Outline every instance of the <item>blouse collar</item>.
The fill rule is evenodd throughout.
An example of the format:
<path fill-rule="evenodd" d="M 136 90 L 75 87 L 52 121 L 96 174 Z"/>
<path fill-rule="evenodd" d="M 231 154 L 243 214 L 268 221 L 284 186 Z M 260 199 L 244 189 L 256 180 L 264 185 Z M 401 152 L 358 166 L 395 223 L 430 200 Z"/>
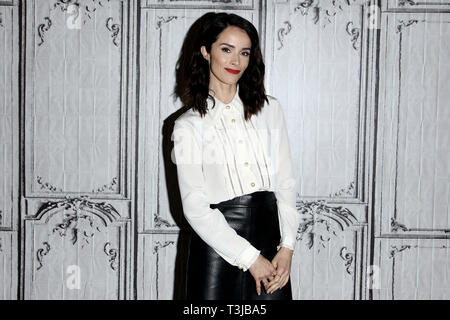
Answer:
<path fill-rule="evenodd" d="M 211 122 L 213 124 L 214 124 L 219 120 L 220 116 L 225 108 L 227 107 L 225 106 L 230 106 L 235 110 L 241 115 L 244 115 L 243 108 L 243 104 L 239 96 L 239 84 L 237 84 L 237 89 L 235 94 L 233 98 L 230 103 L 226 104 L 224 103 L 212 94 L 211 94 L 215 100 L 215 104 L 214 108 L 212 108 L 213 104 L 212 99 L 208 97 L 207 101 L 208 105 L 208 109 L 207 116 Z"/>

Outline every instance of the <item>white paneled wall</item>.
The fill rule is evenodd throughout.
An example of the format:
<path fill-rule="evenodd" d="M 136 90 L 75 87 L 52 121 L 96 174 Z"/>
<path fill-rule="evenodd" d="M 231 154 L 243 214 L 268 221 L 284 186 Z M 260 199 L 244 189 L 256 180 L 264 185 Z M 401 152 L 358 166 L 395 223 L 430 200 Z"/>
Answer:
<path fill-rule="evenodd" d="M 235 0 L 175 0 L 37 0 L 0 0 L 0 299 L 184 299 L 190 230 L 183 216 L 174 163 L 171 159 L 173 121 L 183 112 L 180 101 L 174 99 L 175 65 L 187 30 L 195 20 L 208 11 L 236 13 L 253 22 L 259 31 L 266 65 L 266 90 L 280 101 L 286 117 L 298 188 L 298 211 L 309 219 L 299 227 L 291 275 L 294 299 L 449 299 L 449 209 L 450 89 L 450 0 L 393 1 L 361 0 Z"/>

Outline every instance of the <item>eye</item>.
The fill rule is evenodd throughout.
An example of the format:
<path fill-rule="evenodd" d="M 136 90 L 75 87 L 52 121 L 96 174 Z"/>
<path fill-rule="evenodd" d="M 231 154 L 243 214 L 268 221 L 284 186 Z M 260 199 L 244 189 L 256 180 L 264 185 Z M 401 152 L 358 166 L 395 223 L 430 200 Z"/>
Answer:
<path fill-rule="evenodd" d="M 229 53 L 230 51 L 230 49 L 226 47 L 224 47 L 223 46 L 222 51 Z"/>
<path fill-rule="evenodd" d="M 250 55 L 250 52 L 246 51 L 242 53 L 243 55 L 247 57 L 248 56 Z"/>

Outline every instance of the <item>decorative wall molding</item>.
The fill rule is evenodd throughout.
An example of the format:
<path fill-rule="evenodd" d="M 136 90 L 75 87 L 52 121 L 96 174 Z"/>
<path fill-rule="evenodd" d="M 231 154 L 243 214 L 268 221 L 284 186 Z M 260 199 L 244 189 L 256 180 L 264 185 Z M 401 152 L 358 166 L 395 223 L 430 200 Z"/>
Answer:
<path fill-rule="evenodd" d="M 100 193 L 104 193 L 106 190 L 117 191 L 117 187 L 118 177 L 114 177 L 110 183 L 108 184 L 103 185 L 102 187 L 98 188 L 92 190 L 92 193 L 96 193 L 96 194 Z"/>
<path fill-rule="evenodd" d="M 103 223 L 105 227 L 110 223 L 115 221 L 119 219 L 120 215 L 114 207 L 110 204 L 103 202 L 94 202 L 90 201 L 88 196 L 84 196 L 73 198 L 68 196 L 63 200 L 54 202 L 50 201 L 42 205 L 38 211 L 36 215 L 36 219 L 42 219 L 44 215 L 48 215 L 46 222 L 55 214 L 63 210 L 72 210 L 74 214 L 82 216 L 81 212 L 88 212 L 98 217 Z"/>
<path fill-rule="evenodd" d="M 161 228 L 162 226 L 170 228 L 170 227 L 174 227 L 178 226 L 176 224 L 172 224 L 170 223 L 166 220 L 160 217 L 159 213 L 155 213 L 154 216 L 155 229 L 156 228 Z"/>
<path fill-rule="evenodd" d="M 411 0 L 398 0 L 398 6 L 407 6 L 405 5 L 413 6 L 417 5 L 415 1 Z"/>
<path fill-rule="evenodd" d="M 353 25 L 353 21 L 352 23 L 351 21 L 347 23 L 346 28 L 347 34 L 351 36 L 352 47 L 357 51 L 359 50 L 358 44 L 358 40 L 360 35 L 360 29 L 358 28 L 351 28 L 351 25 Z"/>
<path fill-rule="evenodd" d="M 396 254 L 405 250 L 411 248 L 411 245 L 403 245 L 399 248 L 395 245 L 391 245 L 390 255 L 389 258 L 394 258 Z"/>
<path fill-rule="evenodd" d="M 52 229 L 52 232 L 47 236 L 49 237 L 56 233 L 61 237 L 65 237 L 70 234 L 70 240 L 73 246 L 80 240 L 82 250 L 86 244 L 90 244 L 90 239 L 93 238 L 96 232 L 102 232 L 99 225 L 94 218 L 94 215 L 106 227 L 111 223 L 118 220 L 120 215 L 112 205 L 104 203 L 95 203 L 90 201 L 88 197 L 74 198 L 67 197 L 65 200 L 54 202 L 47 202 L 41 206 L 36 215 L 37 219 L 41 220 L 46 216 L 45 223 L 49 223 L 50 219 L 56 214 L 64 210 L 69 212 L 64 214 L 63 218 L 61 223 L 57 223 Z M 43 266 L 42 259 L 50 250 L 50 242 L 43 242 L 44 247 L 37 250 L 36 255 L 39 265 L 37 271 Z M 104 251 L 110 258 L 109 262 L 112 269 L 116 268 L 116 258 L 118 254 L 117 249 L 109 249 L 108 252 L 105 244 Z"/>
<path fill-rule="evenodd" d="M 408 231 L 408 229 L 405 225 L 398 222 L 395 218 L 391 218 L 391 232 L 396 232 L 400 229 L 402 231 Z"/>
<path fill-rule="evenodd" d="M 163 243 L 162 243 L 159 241 L 155 241 L 154 244 L 153 248 L 153 252 L 154 256 L 156 253 L 156 262 L 155 260 L 156 268 L 156 300 L 158 300 L 159 296 L 159 250 L 175 243 L 174 241 L 166 241 Z"/>
<path fill-rule="evenodd" d="M 44 36 L 45 32 L 49 31 L 52 26 L 52 21 L 50 15 L 52 11 L 59 8 L 63 13 L 68 12 L 69 8 L 75 8 L 75 14 L 74 19 L 78 19 L 82 11 L 83 16 L 82 21 L 84 26 L 88 20 L 92 20 L 94 14 L 98 7 L 104 7 L 104 2 L 110 2 L 110 0 L 95 0 L 85 1 L 88 3 L 84 5 L 80 4 L 79 0 L 58 0 L 49 11 L 49 16 L 44 18 L 45 22 L 40 24 L 38 27 L 38 35 L 40 39 L 38 46 L 41 46 L 44 42 Z M 110 17 L 106 19 L 106 27 L 112 34 L 113 43 L 116 47 L 120 47 L 117 39 L 120 33 L 121 28 L 120 24 L 111 24 L 112 19 L 114 18 Z"/>
<path fill-rule="evenodd" d="M 350 275 L 354 274 L 353 273 L 353 269 L 352 268 L 355 254 L 353 253 L 348 252 L 344 254 L 344 251 L 347 251 L 347 247 L 342 247 L 340 251 L 340 256 L 345 262 L 346 272 Z"/>
<path fill-rule="evenodd" d="M 113 40 L 113 44 L 117 47 L 119 47 L 119 44 L 117 40 L 118 37 L 120 32 L 120 24 L 112 24 L 113 18 L 111 17 L 109 17 L 106 22 L 106 26 L 109 31 L 112 32 L 111 37 Z"/>
<path fill-rule="evenodd" d="M 420 249 L 429 249 L 433 250 L 442 249 L 449 249 L 450 247 L 446 246 L 447 245 L 435 246 L 430 246 L 410 245 L 402 245 L 399 247 L 396 245 L 390 245 L 391 249 L 389 252 L 389 259 L 395 259 L 395 255 L 398 253 L 405 251 L 405 250 L 414 248 L 415 249 L 419 248 Z"/>
<path fill-rule="evenodd" d="M 73 211 L 71 214 L 65 214 L 64 218 L 62 223 L 56 225 L 53 229 L 53 233 L 58 232 L 61 237 L 65 237 L 67 235 L 67 231 L 70 231 L 72 244 L 74 245 L 77 243 L 79 236 L 81 237 L 82 247 L 83 249 L 85 244 L 90 244 L 89 239 L 94 237 L 95 231 L 101 232 L 98 226 L 95 225 L 95 222 L 92 216 Z M 85 229 L 80 231 L 79 226 L 79 222 L 82 220 L 86 220 L 89 224 L 91 228 L 90 230 Z"/>
<path fill-rule="evenodd" d="M 110 2 L 110 0 L 95 0 L 85 1 L 88 3 L 84 5 L 82 5 L 78 2 L 81 0 L 58 0 L 53 6 L 53 8 L 49 10 L 51 11 L 58 8 L 61 9 L 61 12 L 67 12 L 69 7 L 70 6 L 74 6 L 79 9 L 77 9 L 78 14 L 80 14 L 79 10 L 83 9 L 83 24 L 85 24 L 87 20 L 91 20 L 94 13 L 97 9 L 99 7 L 104 7 L 104 2 Z"/>
<path fill-rule="evenodd" d="M 332 18 L 337 15 L 338 12 L 342 12 L 344 11 L 343 7 L 350 7 L 361 0 L 336 0 L 330 1 L 308 0 L 304 0 L 299 3 L 294 9 L 293 15 L 299 13 L 303 16 L 309 16 L 312 11 L 312 20 L 316 25 L 321 23 L 324 29 L 328 24 L 332 23 Z M 292 27 L 291 23 L 287 21 L 282 22 L 289 27 L 288 28 L 280 27 L 278 30 L 278 40 L 280 44 L 278 51 L 283 47 L 283 38 L 291 31 Z M 347 29 L 352 22 L 348 22 L 346 32 L 353 37 L 351 39 L 354 50 L 358 50 L 357 43 L 359 38 L 360 32 L 359 28 L 352 28 L 351 30 Z"/>
<path fill-rule="evenodd" d="M 40 39 L 40 41 L 37 46 L 41 46 L 44 42 L 44 34 L 51 28 L 52 24 L 52 22 L 50 18 L 48 17 L 46 17 L 44 18 L 45 22 L 39 25 L 38 28 L 38 35 Z"/>
<path fill-rule="evenodd" d="M 105 193 L 106 190 L 117 191 L 118 179 L 118 177 L 114 177 L 110 183 L 108 184 L 103 185 L 102 187 L 94 188 L 91 192 L 95 194 Z M 43 181 L 43 179 L 41 176 L 37 176 L 36 180 L 41 189 L 46 190 L 53 192 L 62 193 L 64 192 L 62 188 L 58 187 L 55 186 L 48 182 Z"/>
<path fill-rule="evenodd" d="M 233 3 L 241 4 L 242 2 L 242 0 L 209 0 L 209 2 L 216 3 L 226 3 L 224 4 Z M 168 0 L 168 2 L 182 2 L 191 1 L 193 0 Z M 158 0 L 158 2 L 163 3 L 166 1 L 164 0 Z"/>
<path fill-rule="evenodd" d="M 397 30 L 396 33 L 400 33 L 402 32 L 404 28 L 408 27 L 419 22 L 419 21 L 415 19 L 413 19 L 406 21 L 402 20 L 398 20 L 397 26 Z"/>
<path fill-rule="evenodd" d="M 105 254 L 109 257 L 109 261 L 111 269 L 115 271 L 116 271 L 118 267 L 118 263 L 116 260 L 119 254 L 118 251 L 118 249 L 113 248 L 108 249 L 111 245 L 110 241 L 104 244 L 104 250 Z"/>
<path fill-rule="evenodd" d="M 407 54 L 403 49 L 404 45 L 403 40 L 403 31 L 419 23 L 440 23 L 438 24 L 450 23 L 449 21 L 438 21 L 422 19 L 398 19 L 393 20 L 392 25 L 390 24 L 386 25 L 387 30 L 389 27 L 391 33 L 398 34 L 398 41 L 395 53 L 396 65 L 396 76 L 398 80 L 398 84 L 394 95 L 397 96 L 396 109 L 396 120 L 392 131 L 393 133 L 391 137 L 386 140 L 392 140 L 396 150 L 399 150 L 399 146 L 401 146 L 399 130 L 402 124 L 401 109 L 403 102 L 403 96 L 400 89 L 404 86 L 403 81 L 402 59 L 405 54 Z M 387 232 L 397 233 L 400 232 L 406 233 L 413 232 L 423 232 L 428 234 L 433 233 L 449 233 L 450 229 L 446 228 L 435 229 L 431 228 L 408 228 L 405 224 L 398 221 L 397 195 L 398 185 L 398 169 L 400 166 L 398 153 L 393 153 L 392 157 L 393 165 L 395 169 L 395 173 L 387 178 L 387 180 L 392 179 L 394 186 L 394 192 L 392 204 L 394 208 L 393 211 L 393 217 L 391 217 L 390 230 L 383 229 Z M 380 218 L 382 222 L 389 218 L 383 216 L 383 211 L 380 211 Z M 384 152 L 380 162 L 385 162 L 388 158 Z M 387 227 L 387 224 L 382 225 Z"/>
<path fill-rule="evenodd" d="M 286 35 L 291 31 L 292 27 L 291 23 L 288 21 L 284 21 L 284 23 L 286 26 L 286 28 L 280 28 L 277 33 L 278 35 L 278 40 L 280 44 L 280 45 L 278 48 L 279 51 L 283 46 L 283 40 Z"/>
<path fill-rule="evenodd" d="M 41 176 L 37 176 L 36 179 L 37 183 L 41 186 L 41 189 L 47 190 L 53 192 L 63 192 L 62 188 L 55 187 L 55 186 L 48 182 L 44 182 L 42 177 Z"/>
<path fill-rule="evenodd" d="M 395 218 L 391 217 L 391 232 L 395 233 L 400 231 L 403 232 L 425 232 L 429 233 L 433 232 L 446 233 L 450 233 L 450 229 L 446 228 L 439 229 L 427 228 L 409 228 L 404 224 L 398 222 Z"/>
<path fill-rule="evenodd" d="M 426 1 L 408 0 L 398 0 L 394 1 L 386 1 L 389 9 L 392 4 L 394 10 L 395 8 L 406 9 L 425 9 L 442 6 L 450 6 L 450 2 L 446 0 L 436 0 L 434 1 L 430 0 Z M 393 4 L 390 3 L 392 2 Z"/>
<path fill-rule="evenodd" d="M 315 240 L 319 240 L 318 252 L 320 252 L 320 246 L 324 248 L 326 242 L 330 241 L 331 237 L 336 236 L 345 231 L 357 222 L 357 219 L 350 210 L 341 206 L 335 207 L 328 206 L 326 200 L 318 200 L 309 202 L 301 201 L 297 202 L 297 209 L 303 220 L 300 224 L 297 234 L 296 239 L 301 241 L 305 237 L 306 244 L 310 250 L 314 245 Z"/>
<path fill-rule="evenodd" d="M 39 267 L 38 265 L 37 270 L 40 270 L 43 266 L 43 257 L 48 254 L 51 248 L 49 243 L 47 242 L 43 242 L 43 245 L 44 247 L 37 250 L 36 256 L 37 258 L 37 262 L 39 263 Z"/>
<path fill-rule="evenodd" d="M 162 24 L 172 22 L 170 21 L 175 20 L 182 17 L 174 16 L 169 16 L 166 18 L 167 17 L 158 16 L 157 19 L 157 23 L 156 30 L 161 29 L 162 25 Z"/>
<path fill-rule="evenodd" d="M 355 186 L 355 182 L 353 180 L 349 185 L 348 187 L 340 189 L 340 190 L 334 193 L 332 193 L 328 196 L 331 198 L 335 198 L 340 197 L 347 195 L 352 196 L 354 195 Z"/>
<path fill-rule="evenodd" d="M 141 8 L 146 9 L 154 8 L 157 9 L 161 8 L 164 9 L 170 8 L 179 9 L 191 9 L 189 8 L 198 9 L 206 8 L 211 9 L 218 8 L 222 9 L 226 8 L 228 9 L 233 8 L 238 9 L 253 9 L 255 0 L 250 0 L 245 1 L 241 0 L 142 0 Z"/>

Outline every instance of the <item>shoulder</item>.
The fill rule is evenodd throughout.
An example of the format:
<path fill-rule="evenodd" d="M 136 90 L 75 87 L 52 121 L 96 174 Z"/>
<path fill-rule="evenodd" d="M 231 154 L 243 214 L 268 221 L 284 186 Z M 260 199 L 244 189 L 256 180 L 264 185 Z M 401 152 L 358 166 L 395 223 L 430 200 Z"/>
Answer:
<path fill-rule="evenodd" d="M 201 128 L 203 121 L 203 120 L 199 112 L 195 111 L 192 109 L 188 109 L 188 110 L 179 116 L 175 121 L 175 128 L 188 128 L 196 130 L 202 129 Z"/>
<path fill-rule="evenodd" d="M 269 95 L 267 95 L 267 96 L 269 103 L 265 102 L 265 106 L 264 107 L 268 113 L 272 116 L 278 115 L 281 111 L 281 106 L 278 99 L 273 96 Z"/>
<path fill-rule="evenodd" d="M 189 109 L 183 113 L 175 120 L 172 139 L 178 136 L 189 136 L 193 138 L 199 139 L 202 135 L 203 127 L 203 119 L 199 112 L 193 110 L 193 109 Z"/>

